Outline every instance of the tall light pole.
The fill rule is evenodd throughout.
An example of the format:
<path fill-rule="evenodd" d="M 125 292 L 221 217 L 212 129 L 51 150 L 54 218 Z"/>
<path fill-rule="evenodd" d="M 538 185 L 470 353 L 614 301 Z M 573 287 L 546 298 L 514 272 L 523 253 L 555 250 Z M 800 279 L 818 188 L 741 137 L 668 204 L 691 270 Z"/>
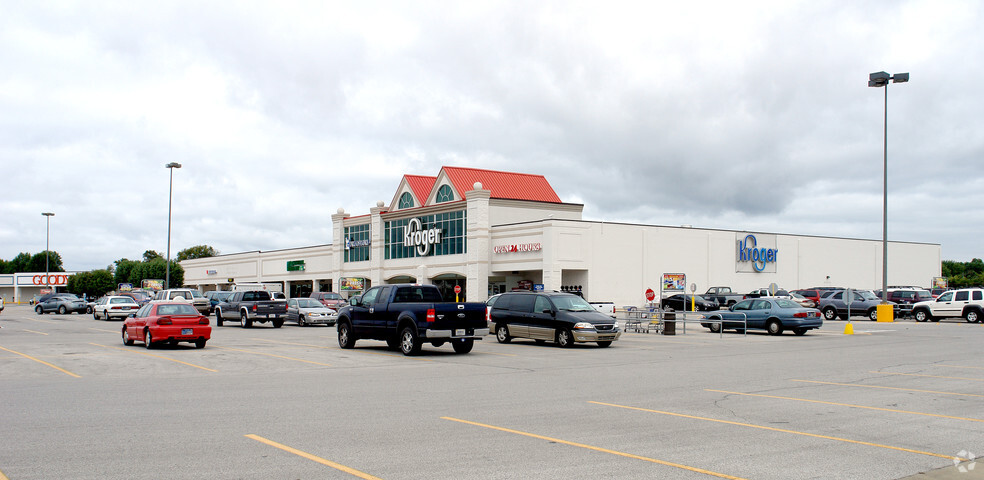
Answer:
<path fill-rule="evenodd" d="M 882 302 L 883 304 L 887 303 L 888 292 L 887 271 L 888 256 L 887 251 L 887 95 L 888 85 L 890 80 L 894 83 L 904 83 L 909 81 L 909 73 L 898 73 L 893 76 L 883 71 L 869 74 L 868 87 L 884 87 L 884 116 L 883 147 L 883 257 Z"/>
<path fill-rule="evenodd" d="M 173 168 L 181 168 L 181 164 L 176 162 L 172 162 L 165 165 L 170 170 L 169 191 L 168 214 L 168 228 L 167 251 L 166 268 L 165 289 L 169 289 L 170 253 L 171 227 L 171 204 L 173 185 Z"/>
<path fill-rule="evenodd" d="M 45 249 L 46 257 L 46 268 L 45 279 L 46 285 L 50 292 L 49 260 L 49 255 L 50 247 L 49 249 L 50 227 L 50 217 L 54 216 L 55 214 L 51 212 L 42 212 L 42 215 L 46 217 L 46 251 Z"/>

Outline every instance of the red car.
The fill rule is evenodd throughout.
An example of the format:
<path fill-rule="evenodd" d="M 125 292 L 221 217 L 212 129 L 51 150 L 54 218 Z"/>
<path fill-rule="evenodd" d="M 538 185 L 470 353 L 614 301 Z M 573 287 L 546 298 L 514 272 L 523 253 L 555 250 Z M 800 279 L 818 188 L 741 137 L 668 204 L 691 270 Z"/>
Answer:
<path fill-rule="evenodd" d="M 347 305 L 347 301 L 339 294 L 335 292 L 312 292 L 309 297 L 317 300 L 327 307 L 337 310 Z"/>
<path fill-rule="evenodd" d="M 190 342 L 195 344 L 196 348 L 203 348 L 210 338 L 211 328 L 209 324 L 209 318 L 200 314 L 191 303 L 176 301 L 159 301 L 149 303 L 140 308 L 135 315 L 126 319 L 122 329 L 122 338 L 125 345 L 133 345 L 135 340 L 142 340 L 148 349 L 163 343 L 175 344 L 179 342 Z"/>

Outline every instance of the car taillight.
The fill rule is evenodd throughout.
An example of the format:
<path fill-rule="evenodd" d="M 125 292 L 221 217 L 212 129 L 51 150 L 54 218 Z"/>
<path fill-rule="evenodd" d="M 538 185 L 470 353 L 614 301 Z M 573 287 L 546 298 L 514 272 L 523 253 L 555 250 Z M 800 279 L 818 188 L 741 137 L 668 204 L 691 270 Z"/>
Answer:
<path fill-rule="evenodd" d="M 258 305 L 254 304 L 252 306 L 252 311 L 255 312 L 257 310 L 257 306 Z"/>
<path fill-rule="evenodd" d="M 429 324 L 434 322 L 436 318 L 436 314 L 434 309 L 428 309 L 427 312 L 426 316 L 426 320 Z"/>
<path fill-rule="evenodd" d="M 162 317 L 158 318 L 157 323 L 159 325 L 172 325 L 172 322 L 171 317 Z"/>
<path fill-rule="evenodd" d="M 798 312 L 792 315 L 795 318 L 805 318 L 810 316 L 810 313 L 808 312 Z"/>
<path fill-rule="evenodd" d="M 198 323 L 201 325 L 208 325 L 209 323 L 209 318 L 204 316 L 201 316 Z"/>

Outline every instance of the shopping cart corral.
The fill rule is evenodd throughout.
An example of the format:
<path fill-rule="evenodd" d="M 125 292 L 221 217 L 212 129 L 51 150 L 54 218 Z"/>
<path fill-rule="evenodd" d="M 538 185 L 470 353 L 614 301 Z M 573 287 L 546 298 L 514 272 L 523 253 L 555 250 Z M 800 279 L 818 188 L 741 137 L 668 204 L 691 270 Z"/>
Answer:
<path fill-rule="evenodd" d="M 708 319 L 706 312 L 695 312 L 664 310 L 657 307 L 643 307 L 627 306 L 616 312 L 618 320 L 623 321 L 623 328 L 624 332 L 647 333 L 653 332 L 665 335 L 676 335 L 678 323 L 681 328 L 681 334 L 687 334 L 687 323 L 706 324 L 715 324 L 719 325 L 718 331 L 719 337 L 723 338 L 725 320 L 719 319 Z M 728 319 L 729 328 L 735 328 L 734 324 L 741 324 L 745 327 L 737 328 L 744 336 L 747 331 L 747 317 L 742 313 L 742 320 Z"/>

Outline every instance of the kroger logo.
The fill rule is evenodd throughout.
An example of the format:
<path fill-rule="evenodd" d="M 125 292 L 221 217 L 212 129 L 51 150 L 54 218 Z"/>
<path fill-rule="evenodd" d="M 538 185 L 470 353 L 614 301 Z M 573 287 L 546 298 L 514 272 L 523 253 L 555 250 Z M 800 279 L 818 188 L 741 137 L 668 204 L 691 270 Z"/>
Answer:
<path fill-rule="evenodd" d="M 407 226 L 404 231 L 404 245 L 408 247 L 415 247 L 418 256 L 427 256 L 431 249 L 430 247 L 441 243 L 442 239 L 442 229 L 438 228 L 431 228 L 423 231 L 422 222 L 417 218 L 411 218 Z"/>
<path fill-rule="evenodd" d="M 775 263 L 777 259 L 778 248 L 757 248 L 757 240 L 754 235 L 750 234 L 743 239 L 737 241 L 738 259 L 739 263 L 746 262 L 750 262 L 755 271 L 760 272 L 764 271 L 768 263 Z"/>

